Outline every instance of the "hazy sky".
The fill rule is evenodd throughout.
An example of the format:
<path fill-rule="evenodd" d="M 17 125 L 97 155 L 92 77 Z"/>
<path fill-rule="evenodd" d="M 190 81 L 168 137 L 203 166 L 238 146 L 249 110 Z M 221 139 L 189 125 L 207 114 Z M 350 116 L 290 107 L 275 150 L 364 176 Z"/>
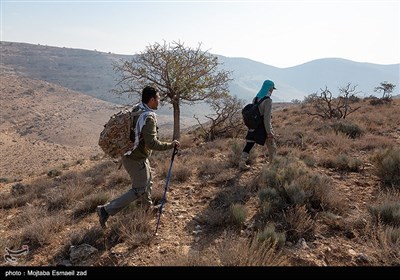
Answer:
<path fill-rule="evenodd" d="M 353 0 L 309 1 L 303 0 L 281 1 L 146 1 L 31 1 L 1 0 L 1 40 L 64 47 L 103 51 L 119 54 L 136 54 L 144 51 L 146 47 L 155 43 L 179 41 L 189 47 L 195 48 L 202 42 L 202 50 L 230 57 L 244 57 L 278 67 L 291 67 L 311 60 L 328 57 L 338 57 L 356 61 L 383 64 L 400 63 L 400 22 L 400 0 L 358 1 Z"/>

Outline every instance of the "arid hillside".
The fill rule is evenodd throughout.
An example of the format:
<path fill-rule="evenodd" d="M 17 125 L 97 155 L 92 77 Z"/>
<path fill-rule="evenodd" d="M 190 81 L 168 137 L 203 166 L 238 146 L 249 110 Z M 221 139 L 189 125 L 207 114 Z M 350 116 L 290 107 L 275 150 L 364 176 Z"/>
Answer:
<path fill-rule="evenodd" d="M 238 160 L 244 144 L 243 138 L 222 138 L 209 142 L 204 141 L 201 130 L 182 133 L 182 146 L 175 159 L 158 232 L 154 234 L 158 215 L 134 204 L 109 219 L 107 229 L 101 229 L 95 210 L 97 205 L 103 204 L 125 192 L 130 186 L 129 176 L 114 161 L 104 157 L 97 145 L 98 135 L 104 123 L 117 108 L 111 105 L 42 81 L 32 80 L 4 71 L 1 76 L 0 183 L 0 247 L 15 250 L 28 247 L 30 251 L 17 256 L 14 262 L 4 259 L 0 265 L 29 266 L 61 265 L 66 266 L 154 266 L 169 265 L 190 266 L 194 265 L 233 266 L 400 266 L 400 177 L 400 99 L 377 104 L 368 99 L 353 100 L 351 106 L 358 109 L 347 116 L 345 120 L 324 120 L 305 113 L 313 108 L 306 104 L 274 108 L 273 125 L 277 135 L 278 157 L 269 163 L 265 147 L 255 146 L 250 155 L 251 170 L 242 172 L 238 168 Z M 155 205 L 161 201 L 171 157 L 171 151 L 154 153 L 150 160 L 154 173 L 153 198 Z M 166 124 L 171 120 L 158 120 Z"/>

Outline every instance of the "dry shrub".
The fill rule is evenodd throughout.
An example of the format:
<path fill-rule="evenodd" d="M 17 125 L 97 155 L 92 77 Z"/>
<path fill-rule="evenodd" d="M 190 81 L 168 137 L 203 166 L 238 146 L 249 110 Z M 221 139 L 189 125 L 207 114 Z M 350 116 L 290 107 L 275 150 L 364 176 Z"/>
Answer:
<path fill-rule="evenodd" d="M 383 259 L 384 259 L 383 263 L 387 265 L 396 266 L 400 266 L 400 229 L 397 227 L 388 227 L 383 230 L 382 229 L 378 231 L 377 240 L 379 251 L 378 251 Z"/>
<path fill-rule="evenodd" d="M 342 133 L 346 135 L 350 138 L 352 139 L 359 138 L 364 132 L 362 128 L 358 125 L 355 123 L 349 122 L 351 121 L 339 120 L 341 121 L 334 122 L 332 125 L 333 130 L 337 133 L 341 132 Z"/>
<path fill-rule="evenodd" d="M 353 140 L 352 140 L 342 133 L 337 134 L 333 132 L 328 133 L 317 136 L 315 140 L 315 144 L 327 149 L 328 150 L 330 155 L 334 156 L 340 153 L 349 153 L 351 150 L 351 144 Z"/>
<path fill-rule="evenodd" d="M 245 205 L 237 203 L 233 204 L 232 204 L 230 208 L 230 219 L 233 224 L 237 226 L 242 226 L 244 223 L 246 219 L 248 211 Z"/>
<path fill-rule="evenodd" d="M 155 183 L 154 183 L 152 187 L 152 191 L 151 194 L 153 203 L 156 205 L 160 203 L 163 197 L 165 189 L 165 185 L 166 183 L 162 181 L 159 182 Z M 165 195 L 165 201 L 163 202 L 167 202 L 168 194 L 168 188 L 167 191 Z M 167 186 L 170 187 L 170 185 Z"/>
<path fill-rule="evenodd" d="M 239 203 L 243 203 L 248 200 L 248 199 L 251 194 L 249 190 L 240 186 L 234 186 L 232 187 L 226 188 L 216 194 L 215 198 L 210 202 L 210 206 L 214 208 L 223 208 L 227 209 L 233 204 Z"/>
<path fill-rule="evenodd" d="M 62 171 L 58 169 L 52 169 L 48 171 L 47 174 L 48 177 L 52 178 L 62 175 Z"/>
<path fill-rule="evenodd" d="M 286 237 L 285 233 L 281 233 L 276 231 L 275 225 L 271 223 L 270 223 L 265 226 L 263 230 L 258 232 L 256 236 L 258 241 L 262 243 L 266 243 L 272 245 L 277 248 L 282 248 L 284 245 L 286 241 Z"/>
<path fill-rule="evenodd" d="M 400 192 L 397 190 L 389 189 L 388 191 L 380 194 L 375 204 L 367 208 L 372 216 L 372 218 L 365 225 L 358 237 L 360 241 L 368 245 L 375 256 L 379 265 L 400 265 L 400 229 L 399 225 L 400 209 Z"/>
<path fill-rule="evenodd" d="M 13 192 L 14 186 L 22 184 L 18 183 L 12 187 L 10 193 L 0 193 L 0 208 L 7 209 L 23 206 L 28 203 L 32 203 L 37 199 L 43 196 L 47 189 L 53 184 L 52 181 L 46 178 L 47 179 L 39 179 L 33 182 L 29 185 L 23 185 L 23 193 Z"/>
<path fill-rule="evenodd" d="M 400 188 L 400 148 L 393 148 L 389 149 L 381 150 L 374 155 L 372 159 L 376 167 L 376 171 L 377 175 L 385 185 L 390 186 L 397 188 Z"/>
<path fill-rule="evenodd" d="M 335 192 L 332 186 L 333 182 L 329 177 L 320 175 L 318 173 L 309 171 L 302 162 L 292 157 L 283 158 L 278 156 L 271 165 L 263 169 L 261 179 L 261 186 L 267 186 L 276 190 L 276 193 L 280 198 L 278 205 L 280 207 L 273 207 L 272 211 L 282 209 L 290 205 L 303 203 L 307 205 L 309 209 L 313 209 L 318 211 L 330 209 L 337 209 L 343 207 L 343 199 L 341 195 Z M 262 191 L 270 193 L 272 191 L 267 189 Z M 260 197 L 261 201 L 265 200 Z"/>
<path fill-rule="evenodd" d="M 315 229 L 315 223 L 306 209 L 305 205 L 296 205 L 295 207 L 286 212 L 286 235 L 287 239 L 293 242 L 297 242 L 301 237 L 307 240 L 311 239 L 314 235 Z"/>
<path fill-rule="evenodd" d="M 73 176 L 68 181 L 64 180 L 63 184 L 52 189 L 47 190 L 46 195 L 42 197 L 44 197 L 44 202 L 46 206 L 49 211 L 57 211 L 61 209 L 65 209 L 69 207 L 73 204 L 82 199 L 93 192 L 93 188 L 91 185 L 84 181 L 84 178 L 80 176 Z"/>
<path fill-rule="evenodd" d="M 82 216 L 91 214 L 96 208 L 98 205 L 102 205 L 106 203 L 110 199 L 110 195 L 106 193 L 95 193 L 87 196 L 83 198 L 83 200 L 78 202 L 72 211 L 74 219 L 75 218 L 80 217 Z"/>
<path fill-rule="evenodd" d="M 99 162 L 98 164 L 82 173 L 82 176 L 86 178 L 85 180 L 88 180 L 91 185 L 96 186 L 104 185 L 106 183 L 106 179 L 109 174 L 115 171 L 118 167 L 115 162 L 114 162 L 110 160 L 106 160 L 106 161 Z"/>
<path fill-rule="evenodd" d="M 237 183 L 235 179 L 237 176 L 237 169 L 233 168 L 223 170 L 221 173 L 215 175 L 215 176 L 213 179 L 213 183 L 222 187 L 235 187 Z"/>
<path fill-rule="evenodd" d="M 347 155 L 342 153 L 335 156 L 330 156 L 326 158 L 321 159 L 319 163 L 322 166 L 328 168 L 333 168 L 339 171 L 357 172 L 361 171 L 363 161 L 357 158 L 353 157 Z"/>
<path fill-rule="evenodd" d="M 259 190 L 258 195 L 260 200 L 261 210 L 263 214 L 267 217 L 272 214 L 276 212 L 278 212 L 286 207 L 286 204 L 284 200 L 279 193 L 275 188 L 263 188 Z"/>
<path fill-rule="evenodd" d="M 224 162 L 214 161 L 216 160 L 205 157 L 201 157 L 201 162 L 199 162 L 198 171 L 198 176 L 199 176 L 201 180 L 209 180 L 214 179 L 214 177 L 222 172 L 223 172 L 226 167 L 226 163 Z"/>
<path fill-rule="evenodd" d="M 243 149 L 246 145 L 246 141 L 243 139 L 238 139 L 234 138 L 236 139 L 230 139 L 230 141 L 228 141 L 228 147 L 230 147 L 230 153 L 228 153 L 227 160 L 227 166 L 237 168 L 242 154 Z M 250 152 L 248 163 L 251 164 L 255 163 L 257 158 L 261 154 L 265 154 L 265 152 L 264 147 L 259 147 L 259 145 L 255 145 Z M 226 146 L 225 148 L 222 149 L 226 149 Z"/>
<path fill-rule="evenodd" d="M 157 175 L 162 178 L 166 178 L 167 177 L 171 162 L 169 161 L 164 160 L 164 161 L 158 163 L 156 167 L 155 167 Z M 174 158 L 174 162 L 173 165 L 175 166 L 179 160 L 177 159 L 175 160 Z"/>
<path fill-rule="evenodd" d="M 227 238 L 219 247 L 219 255 L 220 261 L 223 266 L 286 266 L 290 264 L 286 256 L 283 255 L 281 251 L 277 250 L 276 246 L 270 242 L 260 242 L 258 239 L 258 235 L 248 240 L 235 238 Z"/>
<path fill-rule="evenodd" d="M 365 128 L 365 130 L 375 134 L 382 134 L 391 131 L 396 130 L 400 122 L 400 118 L 397 113 L 400 100 L 393 100 L 393 104 L 386 104 L 382 106 L 366 106 L 362 108 L 358 114 L 353 116 L 356 122 L 362 124 Z"/>
<path fill-rule="evenodd" d="M 26 205 L 22 207 L 21 212 L 17 215 L 10 221 L 10 225 L 9 225 L 11 229 L 19 229 L 24 227 L 33 223 L 42 217 L 46 217 L 47 213 L 46 209 L 44 207 L 40 207 L 34 206 Z"/>
<path fill-rule="evenodd" d="M 119 188 L 127 188 L 125 187 L 131 185 L 131 181 L 129 175 L 126 171 L 122 165 L 120 169 L 115 169 L 112 171 L 110 173 L 107 177 L 106 186 L 104 187 L 109 188 L 114 188 L 112 189 Z"/>
<path fill-rule="evenodd" d="M 377 149 L 388 148 L 394 147 L 395 145 L 394 141 L 391 139 L 385 136 L 375 135 L 366 135 L 362 137 L 357 141 L 352 143 L 351 146 L 354 149 L 362 151 L 369 151 Z"/>
<path fill-rule="evenodd" d="M 239 163 L 242 151 L 244 146 L 243 141 L 238 141 L 237 139 L 233 139 L 235 140 L 231 142 L 230 147 L 230 152 L 228 155 L 228 165 L 232 167 L 238 167 L 238 163 Z"/>
<path fill-rule="evenodd" d="M 371 214 L 376 220 L 386 224 L 397 226 L 400 226 L 400 202 L 398 201 L 386 201 L 388 202 L 384 202 L 380 205 L 374 206 L 370 206 L 368 209 Z"/>
<path fill-rule="evenodd" d="M 34 250 L 39 247 L 41 247 L 50 243 L 54 234 L 60 231 L 65 226 L 66 222 L 66 218 L 62 215 L 54 215 L 52 216 L 42 217 L 32 220 L 32 224 L 26 226 L 22 229 L 22 233 L 18 237 L 18 242 L 20 246 L 24 245 L 28 245 L 30 250 Z"/>
<path fill-rule="evenodd" d="M 373 254 L 369 262 L 370 264 L 390 266 L 400 266 L 400 231 L 399 227 L 384 226 L 383 224 L 371 225 L 370 223 L 365 226 L 364 231 L 365 235 L 359 237 L 361 243 L 367 244 Z"/>
<path fill-rule="evenodd" d="M 120 214 L 115 216 L 115 219 L 111 219 L 109 223 L 110 227 L 109 239 L 111 240 L 111 244 L 116 244 L 122 242 L 126 242 L 130 246 L 134 248 L 142 244 L 149 244 L 153 236 L 155 228 L 155 225 L 150 223 L 152 220 L 153 213 L 152 215 L 151 209 L 147 209 L 143 207 L 135 207 L 131 206 L 124 209 Z"/>
<path fill-rule="evenodd" d="M 333 181 L 328 177 L 314 172 L 312 173 L 308 173 L 307 175 L 299 177 L 297 183 L 302 187 L 306 194 L 308 207 L 316 210 L 323 211 L 330 210 L 334 212 L 342 213 L 348 210 L 348 206 L 345 202 L 342 193 L 336 192 L 333 186 Z"/>
<path fill-rule="evenodd" d="M 305 172 L 304 164 L 292 156 L 283 157 L 277 156 L 271 165 L 263 167 L 261 178 L 260 178 L 262 186 L 267 186 L 278 190 L 282 188 L 287 184 L 290 184 L 295 178 L 299 176 Z"/>
<path fill-rule="evenodd" d="M 384 224 L 400 227 L 400 191 L 396 190 L 388 190 L 390 191 L 380 194 L 375 204 L 368 206 L 368 210 L 376 224 L 380 222 Z"/>
<path fill-rule="evenodd" d="M 279 136 L 276 141 L 278 146 L 280 147 L 284 146 L 294 148 L 306 149 L 306 144 L 304 140 L 305 136 L 305 133 L 303 129 L 298 129 L 298 125 L 294 126 L 287 126 L 278 134 L 280 135 Z"/>
<path fill-rule="evenodd" d="M 191 176 L 193 172 L 193 167 L 185 162 L 177 161 L 175 162 L 174 160 L 173 166 L 171 170 L 171 179 L 172 181 L 176 181 L 180 183 L 186 182 Z"/>
<path fill-rule="evenodd" d="M 315 167 L 317 163 L 317 161 L 312 155 L 305 152 L 300 155 L 300 159 L 305 163 L 307 167 Z"/>
<path fill-rule="evenodd" d="M 192 156 L 179 157 L 175 156 L 171 171 L 170 177 L 171 181 L 186 182 L 192 175 L 194 171 L 196 164 L 196 159 Z M 163 160 L 158 163 L 156 168 L 156 174 L 164 180 L 167 178 L 169 171 L 171 167 L 171 157 L 167 160 Z"/>
<path fill-rule="evenodd" d="M 195 145 L 196 137 L 191 134 L 182 134 L 180 140 L 180 148 L 181 150 L 194 147 Z"/>

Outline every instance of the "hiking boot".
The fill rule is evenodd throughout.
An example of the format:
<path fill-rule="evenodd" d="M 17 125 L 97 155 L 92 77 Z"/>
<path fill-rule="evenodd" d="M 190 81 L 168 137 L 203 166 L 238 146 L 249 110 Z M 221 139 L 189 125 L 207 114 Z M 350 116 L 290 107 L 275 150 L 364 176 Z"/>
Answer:
<path fill-rule="evenodd" d="M 106 211 L 104 207 L 105 206 L 97 206 L 97 207 L 96 211 L 99 218 L 99 222 L 102 228 L 105 229 L 106 227 L 106 221 L 108 220 L 109 216 L 109 215 Z"/>
<path fill-rule="evenodd" d="M 242 152 L 241 157 L 239 161 L 239 168 L 241 171 L 245 171 L 250 170 L 251 167 L 248 164 L 247 166 L 247 162 L 249 158 L 249 154 L 245 152 Z"/>

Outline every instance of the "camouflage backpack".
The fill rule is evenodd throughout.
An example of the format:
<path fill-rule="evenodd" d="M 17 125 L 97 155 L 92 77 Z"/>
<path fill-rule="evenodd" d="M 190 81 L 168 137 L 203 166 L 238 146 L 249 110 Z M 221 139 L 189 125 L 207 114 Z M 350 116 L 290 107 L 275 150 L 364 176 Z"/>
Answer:
<path fill-rule="evenodd" d="M 105 153 L 107 155 L 113 158 L 120 157 L 132 148 L 134 144 L 130 138 L 132 129 L 134 129 L 133 122 L 132 110 L 124 109 L 119 112 L 111 116 L 109 120 L 104 126 L 104 130 L 100 133 L 100 137 L 98 143 L 99 145 Z"/>

